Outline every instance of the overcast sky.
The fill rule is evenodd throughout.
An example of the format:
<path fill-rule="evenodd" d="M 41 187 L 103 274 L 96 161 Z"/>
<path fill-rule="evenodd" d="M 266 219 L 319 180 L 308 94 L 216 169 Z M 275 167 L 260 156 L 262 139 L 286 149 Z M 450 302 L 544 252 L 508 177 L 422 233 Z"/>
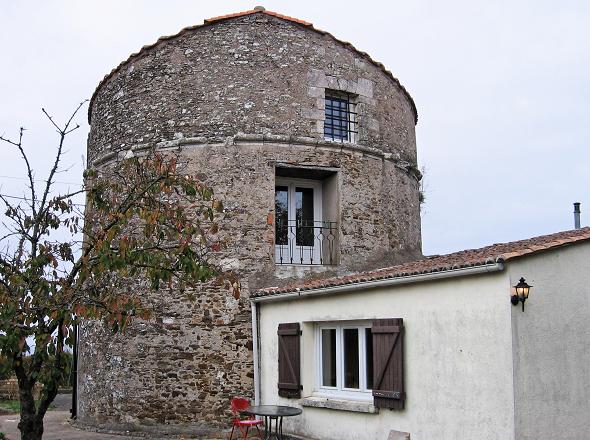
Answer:
<path fill-rule="evenodd" d="M 416 101 L 419 117 L 417 132 L 419 167 L 425 167 L 426 202 L 422 215 L 423 250 L 425 254 L 444 253 L 573 228 L 572 201 L 582 202 L 582 225 L 589 225 L 590 209 L 589 141 L 590 137 L 590 1 L 519 0 L 503 1 L 449 0 L 363 1 L 200 1 L 48 0 L 3 1 L 0 6 L 0 134 L 15 138 L 21 125 L 27 128 L 25 144 L 32 157 L 37 179 L 41 181 L 53 156 L 56 136 L 40 111 L 42 106 L 62 122 L 81 101 L 90 97 L 102 77 L 132 53 L 163 35 L 175 34 L 183 27 L 202 23 L 205 18 L 251 9 L 259 4 L 277 12 L 303 19 L 368 53 L 383 64 L 399 79 Z M 73 187 L 80 183 L 88 129 L 85 106 L 77 119 L 82 128 L 69 139 L 66 165 L 73 166 L 57 180 Z M 14 150 L 0 144 L 0 192 L 15 196 L 22 195 L 24 171 Z"/>

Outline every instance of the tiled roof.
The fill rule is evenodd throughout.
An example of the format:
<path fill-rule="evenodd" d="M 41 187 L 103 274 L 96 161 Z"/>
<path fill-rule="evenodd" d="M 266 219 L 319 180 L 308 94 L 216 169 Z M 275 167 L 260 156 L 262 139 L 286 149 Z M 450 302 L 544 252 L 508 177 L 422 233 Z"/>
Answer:
<path fill-rule="evenodd" d="M 263 9 L 255 9 L 221 16 L 219 16 L 204 20 L 204 24 L 209 24 L 217 21 L 221 21 L 226 19 L 239 17 L 256 13 L 262 13 L 293 22 L 306 26 L 313 26 L 311 23 L 292 17 L 280 14 L 272 11 L 268 11 Z"/>
<path fill-rule="evenodd" d="M 272 287 L 259 290 L 251 296 L 258 297 L 283 294 L 338 286 L 433 273 L 478 266 L 506 261 L 583 241 L 590 240 L 590 226 L 580 229 L 551 234 L 518 241 L 497 244 L 477 249 L 471 249 L 444 255 L 429 256 L 419 260 L 377 270 L 363 272 L 346 276 L 295 283 L 282 287 Z"/>
<path fill-rule="evenodd" d="M 205 19 L 203 25 L 197 25 L 184 28 L 176 34 L 169 36 L 162 36 L 153 44 L 143 46 L 139 51 L 130 55 L 126 60 L 122 62 L 101 80 L 94 92 L 90 100 L 88 111 L 88 123 L 91 124 L 92 109 L 93 103 L 99 91 L 103 85 L 121 69 L 130 62 L 166 41 L 177 38 L 189 32 L 230 19 L 258 13 L 268 15 L 300 25 L 331 38 L 337 42 L 353 50 L 370 62 L 382 70 L 399 87 L 409 100 L 414 115 L 415 123 L 417 123 L 418 117 L 417 109 L 413 99 L 405 88 L 383 64 L 372 59 L 370 55 L 357 49 L 350 43 L 338 39 L 328 32 L 315 28 L 313 24 L 299 19 L 283 15 L 275 12 L 262 9 L 254 9 L 252 10 Z"/>

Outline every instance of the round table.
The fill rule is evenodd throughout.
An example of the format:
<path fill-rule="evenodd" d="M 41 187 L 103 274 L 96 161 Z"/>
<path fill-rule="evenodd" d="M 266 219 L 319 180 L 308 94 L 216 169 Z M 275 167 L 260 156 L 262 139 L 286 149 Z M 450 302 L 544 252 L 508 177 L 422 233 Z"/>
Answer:
<path fill-rule="evenodd" d="M 289 417 L 299 415 L 303 412 L 301 409 L 296 407 L 272 405 L 260 405 L 256 406 L 251 406 L 241 412 L 248 415 L 260 416 L 264 417 L 265 427 L 265 439 L 269 439 L 273 438 L 281 440 L 283 439 L 282 428 L 283 417 Z M 275 431 L 272 430 L 273 420 L 275 424 Z"/>

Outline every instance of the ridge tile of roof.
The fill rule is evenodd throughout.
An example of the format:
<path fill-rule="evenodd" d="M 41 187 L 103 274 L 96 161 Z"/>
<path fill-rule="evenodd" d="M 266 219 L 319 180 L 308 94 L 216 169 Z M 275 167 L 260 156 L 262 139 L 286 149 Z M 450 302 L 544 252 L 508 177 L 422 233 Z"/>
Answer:
<path fill-rule="evenodd" d="M 253 14 L 260 13 L 272 16 L 300 24 L 306 26 L 312 26 L 312 23 L 292 17 L 280 14 L 275 12 L 262 9 L 254 9 L 246 11 L 230 14 L 214 17 L 204 20 L 204 24 L 210 24 L 214 22 L 221 21 L 227 19 L 239 17 Z"/>
<path fill-rule="evenodd" d="M 495 244 L 477 249 L 470 249 L 444 255 L 425 256 L 421 259 L 390 267 L 332 278 L 293 283 L 283 287 L 272 287 L 261 289 L 255 292 L 251 297 L 278 296 L 289 293 L 340 286 L 351 284 L 376 281 L 386 279 L 398 278 L 479 266 L 497 262 L 503 262 L 513 259 L 573 244 L 579 242 L 590 240 L 590 227 L 585 227 L 580 229 L 572 230 L 511 242 Z"/>

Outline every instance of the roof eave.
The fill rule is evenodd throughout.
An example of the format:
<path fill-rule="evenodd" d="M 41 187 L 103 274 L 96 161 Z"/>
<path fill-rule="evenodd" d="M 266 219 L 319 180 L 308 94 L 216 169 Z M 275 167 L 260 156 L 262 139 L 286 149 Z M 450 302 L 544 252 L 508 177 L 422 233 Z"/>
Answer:
<path fill-rule="evenodd" d="M 302 290 L 298 289 L 291 291 L 267 294 L 251 297 L 251 302 L 256 303 L 291 300 L 305 297 L 320 296 L 354 292 L 370 289 L 400 285 L 433 281 L 443 279 L 498 272 L 504 270 L 504 264 L 502 260 L 501 261 L 468 267 L 452 269 L 442 271 L 420 274 L 401 276 L 377 280 L 372 280 L 347 284 Z"/>

